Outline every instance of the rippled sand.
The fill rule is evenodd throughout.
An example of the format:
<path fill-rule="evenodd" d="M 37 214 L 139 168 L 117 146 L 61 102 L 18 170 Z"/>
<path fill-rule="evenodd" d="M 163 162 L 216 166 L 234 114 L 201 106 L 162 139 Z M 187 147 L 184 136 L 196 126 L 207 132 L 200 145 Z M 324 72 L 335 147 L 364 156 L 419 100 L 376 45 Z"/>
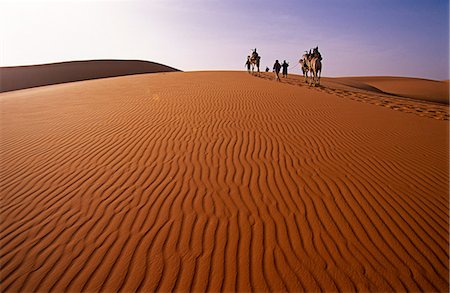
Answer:
<path fill-rule="evenodd" d="M 279 83 L 269 80 L 270 75 L 252 76 L 244 72 L 193 72 L 139 75 L 57 85 L 0 94 L 1 110 L 0 170 L 1 216 L 1 291 L 21 292 L 40 291 L 314 291 L 447 291 L 449 286 L 448 123 L 448 106 L 386 96 L 368 88 L 363 92 L 329 86 L 313 88 L 306 86 L 298 76 Z"/>

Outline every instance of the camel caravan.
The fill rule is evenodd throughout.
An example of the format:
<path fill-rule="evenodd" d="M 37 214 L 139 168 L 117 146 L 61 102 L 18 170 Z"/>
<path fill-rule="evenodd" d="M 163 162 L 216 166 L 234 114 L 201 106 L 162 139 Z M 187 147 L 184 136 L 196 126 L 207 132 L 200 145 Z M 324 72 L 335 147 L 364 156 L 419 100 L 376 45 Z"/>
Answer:
<path fill-rule="evenodd" d="M 310 73 L 309 84 L 320 85 L 320 79 L 322 66 L 321 62 L 322 58 L 317 46 L 315 47 L 311 53 L 311 50 L 305 52 L 305 53 L 299 61 L 306 83 L 308 80 L 308 72 Z"/>
<path fill-rule="evenodd" d="M 304 52 L 305 53 L 299 61 L 305 80 L 310 85 L 320 85 L 320 80 L 322 68 L 322 57 L 317 47 L 314 48 Z M 260 64 L 261 56 L 257 53 L 256 48 L 252 50 L 251 55 L 247 56 L 247 60 L 245 64 L 248 72 L 253 74 L 256 71 L 258 74 L 260 71 Z M 286 70 L 286 77 L 287 75 L 287 68 Z M 266 72 L 268 71 L 266 67 Z M 309 77 L 307 76 L 309 72 Z"/>

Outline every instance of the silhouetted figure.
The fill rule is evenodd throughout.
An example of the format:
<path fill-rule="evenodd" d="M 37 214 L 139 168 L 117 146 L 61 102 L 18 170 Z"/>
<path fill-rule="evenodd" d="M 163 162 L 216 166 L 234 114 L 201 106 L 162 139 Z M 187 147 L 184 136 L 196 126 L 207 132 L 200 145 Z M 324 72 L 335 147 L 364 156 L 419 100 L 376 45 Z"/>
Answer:
<path fill-rule="evenodd" d="M 288 72 L 288 68 L 289 64 L 285 61 L 287 60 L 284 60 L 282 66 L 281 64 L 282 68 L 282 76 L 285 78 L 287 78 Z"/>
<path fill-rule="evenodd" d="M 269 72 L 270 68 L 269 70 L 269 67 L 266 66 L 265 72 Z"/>
<path fill-rule="evenodd" d="M 321 62 L 322 58 L 322 57 L 318 49 L 318 46 L 314 48 L 313 51 L 312 56 L 318 58 Z"/>
<path fill-rule="evenodd" d="M 276 80 L 279 81 L 280 81 L 279 73 L 281 69 L 281 65 L 278 60 L 276 60 L 274 65 L 273 68 L 274 71 L 276 76 Z"/>
<path fill-rule="evenodd" d="M 259 56 L 257 52 L 257 51 L 256 47 L 252 52 L 252 58 L 255 59 Z"/>
<path fill-rule="evenodd" d="M 251 63 L 250 60 L 250 56 L 247 56 L 247 60 L 245 64 L 246 68 L 247 66 L 247 70 L 250 74 Z"/>

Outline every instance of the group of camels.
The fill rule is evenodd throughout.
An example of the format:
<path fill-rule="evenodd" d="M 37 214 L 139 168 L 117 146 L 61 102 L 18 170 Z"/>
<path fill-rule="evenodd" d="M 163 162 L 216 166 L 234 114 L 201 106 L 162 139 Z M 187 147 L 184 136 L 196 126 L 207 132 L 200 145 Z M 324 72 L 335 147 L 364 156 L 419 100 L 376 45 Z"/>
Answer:
<path fill-rule="evenodd" d="M 317 46 L 311 50 L 305 52 L 305 53 L 299 61 L 306 83 L 307 81 L 311 85 L 320 85 L 320 79 L 322 67 L 322 63 L 321 62 L 322 58 Z M 256 66 L 257 72 L 260 72 L 260 60 L 261 58 L 255 49 L 249 57 L 248 55 L 248 61 L 251 66 L 251 72 L 254 72 Z M 308 71 L 310 75 L 308 80 Z"/>

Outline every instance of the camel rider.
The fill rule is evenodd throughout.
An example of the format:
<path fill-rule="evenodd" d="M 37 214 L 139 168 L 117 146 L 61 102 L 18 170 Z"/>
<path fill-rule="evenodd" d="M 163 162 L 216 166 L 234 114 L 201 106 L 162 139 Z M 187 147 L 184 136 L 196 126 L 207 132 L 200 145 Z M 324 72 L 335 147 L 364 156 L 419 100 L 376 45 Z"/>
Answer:
<path fill-rule="evenodd" d="M 318 49 L 318 46 L 314 48 L 313 53 L 314 55 L 312 56 L 317 57 L 321 62 L 322 58 L 321 55 Z"/>
<path fill-rule="evenodd" d="M 257 58 L 258 56 L 257 49 L 255 48 L 252 53 L 252 58 Z"/>
<path fill-rule="evenodd" d="M 309 54 L 307 50 L 306 49 L 304 56 L 304 61 L 306 62 L 309 58 Z"/>

